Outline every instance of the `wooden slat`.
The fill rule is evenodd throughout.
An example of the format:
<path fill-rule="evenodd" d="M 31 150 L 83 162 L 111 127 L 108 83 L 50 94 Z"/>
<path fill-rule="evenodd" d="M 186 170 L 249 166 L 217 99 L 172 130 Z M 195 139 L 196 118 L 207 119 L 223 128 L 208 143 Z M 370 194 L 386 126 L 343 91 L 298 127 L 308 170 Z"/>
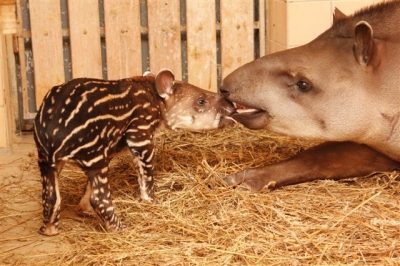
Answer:
<path fill-rule="evenodd" d="M 254 27 L 253 0 L 221 0 L 220 10 L 221 14 L 221 54 L 222 74 L 222 78 L 226 77 L 226 76 L 238 67 L 254 59 Z"/>
<path fill-rule="evenodd" d="M 168 68 L 172 70 L 176 79 L 182 79 L 180 31 L 180 5 L 179 0 L 147 0 L 148 14 L 149 40 L 149 49 L 150 65 L 151 71 L 156 72 L 162 68 Z"/>
<path fill-rule="evenodd" d="M 17 27 L 17 23 L 15 15 L 16 11 L 15 9 L 15 5 L 0 5 L 0 32 L 1 30 L 3 34 L 12 34 L 16 33 Z"/>
<path fill-rule="evenodd" d="M 45 94 L 53 86 L 65 82 L 63 63 L 62 37 L 61 24 L 61 20 L 60 1 L 35 0 L 29 2 L 30 12 L 30 17 L 32 40 L 35 85 L 36 103 L 37 108 L 39 108 Z"/>
<path fill-rule="evenodd" d="M 17 25 L 18 37 L 15 37 L 17 41 L 16 47 L 16 51 L 18 51 L 21 79 L 22 109 L 23 119 L 33 119 L 36 114 L 36 109 L 34 114 L 29 111 L 29 104 L 27 75 L 26 58 L 24 41 L 24 37 L 22 37 L 23 29 L 22 15 L 21 0 L 17 0 L 17 5 L 16 3 L 17 11 Z M 35 96 L 36 100 L 35 103 L 39 102 L 36 94 Z M 39 105 L 36 104 L 36 108 L 39 108 Z M 37 94 L 36 88 L 35 91 Z"/>
<path fill-rule="evenodd" d="M 266 11 L 266 1 L 269 1 L 267 0 L 260 0 L 259 5 L 259 37 L 260 53 L 260 57 L 264 56 L 266 53 L 267 38 L 266 37 Z"/>
<path fill-rule="evenodd" d="M 5 105 L 5 98 L 4 91 L 9 90 L 8 86 L 9 88 L 8 80 L 6 80 L 8 77 L 7 59 L 6 54 L 7 56 L 6 49 L 6 43 L 5 34 L 4 36 L 2 32 L 0 32 L 0 107 L 4 107 Z"/>
<path fill-rule="evenodd" d="M 9 127 L 12 125 L 9 125 L 10 120 L 8 118 L 8 113 L 10 112 L 10 108 L 9 103 L 7 105 L 6 102 L 10 99 L 4 94 L 9 92 L 10 88 L 9 89 L 8 72 L 6 46 L 6 40 L 5 36 L 0 30 L 0 119 L 1 123 L 0 132 L 0 148 L 6 148 L 10 147 L 10 134 Z"/>
<path fill-rule="evenodd" d="M 13 46 L 14 46 L 13 39 L 16 38 L 12 35 L 7 35 L 6 38 L 7 56 L 6 54 L 8 66 L 8 76 L 9 90 L 5 90 L 6 101 L 6 105 L 8 105 L 9 126 L 12 132 L 15 132 L 16 126 L 15 121 L 19 121 L 19 108 L 20 106 L 18 101 L 19 99 L 18 95 L 17 72 L 17 68 L 16 61 L 12 60 L 15 56 Z"/>
<path fill-rule="evenodd" d="M 10 5 L 15 4 L 15 0 L 0 0 L 0 5 Z"/>
<path fill-rule="evenodd" d="M 73 78 L 82 77 L 102 78 L 101 44 L 100 39 L 99 10 L 98 0 L 85 0 L 83 5 L 82 0 L 68 0 L 69 23 L 70 31 L 72 76 Z"/>
<path fill-rule="evenodd" d="M 216 47 L 216 30 L 215 7 L 215 0 L 203 0 L 201 1 L 186 1 L 187 33 L 187 49 L 188 71 L 188 81 L 193 84 L 202 88 L 216 92 L 217 90 L 217 70 Z"/>
<path fill-rule="evenodd" d="M 142 74 L 141 40 L 140 27 L 140 0 L 104 0 L 105 30 L 106 39 L 107 67 L 108 79 L 119 79 Z"/>

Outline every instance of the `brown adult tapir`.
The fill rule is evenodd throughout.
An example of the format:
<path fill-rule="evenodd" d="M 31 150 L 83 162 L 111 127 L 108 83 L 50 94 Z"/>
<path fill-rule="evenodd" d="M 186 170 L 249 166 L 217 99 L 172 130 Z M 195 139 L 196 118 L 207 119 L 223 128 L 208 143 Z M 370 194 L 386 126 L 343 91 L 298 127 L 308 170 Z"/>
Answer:
<path fill-rule="evenodd" d="M 308 139 L 325 141 L 324 143 L 299 154 L 288 160 L 279 163 L 251 169 L 225 177 L 227 185 L 241 186 L 254 191 L 260 190 L 266 186 L 272 188 L 319 179 L 337 179 L 368 175 L 376 172 L 400 169 L 400 1 L 392 1 L 365 8 L 348 17 L 336 9 L 333 26 L 306 45 L 265 56 L 240 67 L 223 80 L 221 91 L 228 99 L 247 108 L 238 111 L 233 117 L 249 129 L 267 129 L 275 132 Z"/>

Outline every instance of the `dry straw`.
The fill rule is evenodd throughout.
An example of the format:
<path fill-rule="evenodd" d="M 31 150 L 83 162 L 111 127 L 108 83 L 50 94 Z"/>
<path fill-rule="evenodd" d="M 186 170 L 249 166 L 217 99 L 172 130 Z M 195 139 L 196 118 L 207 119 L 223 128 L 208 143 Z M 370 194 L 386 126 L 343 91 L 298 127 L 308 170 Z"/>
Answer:
<path fill-rule="evenodd" d="M 52 246 L 47 252 L 34 250 L 22 257 L 15 256 L 17 249 L 4 252 L 0 256 L 0 261 L 10 264 L 39 264 L 45 262 L 50 265 L 364 265 L 400 265 L 400 186 L 395 173 L 380 173 L 367 178 L 354 178 L 341 181 L 318 181 L 286 187 L 272 191 L 264 190 L 258 193 L 252 193 L 226 188 L 220 180 L 228 174 L 252 167 L 276 162 L 290 157 L 313 143 L 272 134 L 266 131 L 250 131 L 238 125 L 220 130 L 198 133 L 163 131 L 159 132 L 156 139 L 157 151 L 155 166 L 157 205 L 152 205 L 139 199 L 137 176 L 130 155 L 119 156 L 111 162 L 111 185 L 115 208 L 127 228 L 125 234 L 107 234 L 101 227 L 100 219 L 96 217 L 78 217 L 73 210 L 84 192 L 84 177 L 81 171 L 72 165 L 66 165 L 61 177 L 62 211 L 60 224 L 62 231 L 59 236 L 45 237 L 35 234 L 41 223 L 40 209 L 36 209 L 29 240 Z M 20 188 L 32 194 L 31 198 L 40 203 L 40 187 L 37 167 L 32 167 L 38 187 L 34 189 Z"/>

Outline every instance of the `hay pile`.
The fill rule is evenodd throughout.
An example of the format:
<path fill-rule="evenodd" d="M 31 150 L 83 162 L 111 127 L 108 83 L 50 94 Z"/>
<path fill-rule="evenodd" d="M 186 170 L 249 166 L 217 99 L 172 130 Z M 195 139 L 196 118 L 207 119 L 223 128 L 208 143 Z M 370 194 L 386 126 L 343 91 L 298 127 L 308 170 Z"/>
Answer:
<path fill-rule="evenodd" d="M 65 165 L 60 183 L 63 202 L 60 225 L 63 230 L 59 236 L 52 237 L 34 236 L 43 241 L 53 241 L 62 244 L 53 254 L 44 258 L 48 265 L 315 265 L 362 264 L 375 265 L 380 264 L 393 265 L 400 264 L 400 186 L 395 173 L 383 173 L 367 178 L 355 178 L 338 182 L 321 181 L 290 186 L 273 191 L 264 190 L 258 193 L 252 193 L 225 188 L 221 181 L 225 175 L 252 167 L 283 160 L 312 145 L 312 143 L 275 135 L 265 131 L 251 131 L 235 125 L 221 130 L 199 133 L 162 131 L 157 136 L 157 152 L 155 166 L 157 206 L 140 200 L 135 167 L 129 155 L 114 158 L 111 167 L 111 185 L 116 212 L 128 228 L 124 234 L 105 234 L 97 217 L 79 217 L 73 212 L 84 190 L 84 177 L 82 172 L 72 165 Z M 32 261 L 40 262 L 40 254 L 31 254 Z M 40 202 L 40 186 L 35 196 Z M 39 218 L 36 229 L 42 224 Z"/>

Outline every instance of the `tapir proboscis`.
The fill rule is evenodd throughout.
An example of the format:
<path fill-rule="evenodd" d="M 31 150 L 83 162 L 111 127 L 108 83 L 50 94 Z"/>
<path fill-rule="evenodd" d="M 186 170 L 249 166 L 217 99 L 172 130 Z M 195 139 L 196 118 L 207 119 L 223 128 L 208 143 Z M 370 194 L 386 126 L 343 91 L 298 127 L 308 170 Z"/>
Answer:
<path fill-rule="evenodd" d="M 258 191 L 265 187 L 272 188 L 320 179 L 332 179 L 336 180 L 350 177 L 367 175 L 377 172 L 400 169 L 400 1 L 389 1 L 365 8 L 348 17 L 336 9 L 333 26 L 306 45 L 267 55 L 240 67 L 225 78 L 220 90 L 229 100 L 247 108 L 238 111 L 233 117 L 249 129 L 267 129 L 275 132 L 307 139 L 324 142 L 283 162 L 250 169 L 230 175 L 224 179 L 228 185 L 241 186 L 249 190 Z"/>

